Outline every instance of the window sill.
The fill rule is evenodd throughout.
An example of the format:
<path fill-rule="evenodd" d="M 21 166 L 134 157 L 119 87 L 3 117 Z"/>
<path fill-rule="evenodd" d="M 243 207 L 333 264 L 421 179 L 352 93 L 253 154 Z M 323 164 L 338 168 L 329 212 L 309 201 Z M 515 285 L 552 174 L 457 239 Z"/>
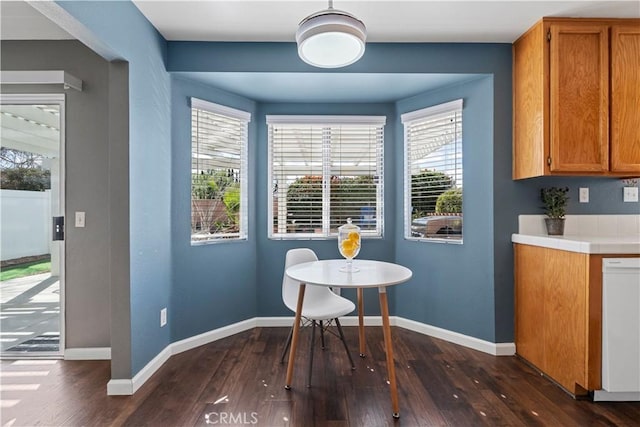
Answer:
<path fill-rule="evenodd" d="M 436 238 L 409 238 L 405 237 L 404 240 L 409 242 L 430 243 L 442 244 L 463 245 L 463 239 L 458 239 Z"/>
<path fill-rule="evenodd" d="M 312 240 L 316 240 L 320 241 L 325 240 L 338 240 L 338 235 L 328 236 L 320 236 L 316 234 L 306 234 L 304 235 L 281 235 L 269 236 L 268 239 L 276 241 L 281 240 L 302 240 L 307 241 Z M 385 236 L 369 235 L 361 235 L 362 240 L 382 240 Z"/>
<path fill-rule="evenodd" d="M 203 240 L 191 241 L 190 246 L 194 247 L 220 244 L 229 243 L 240 242 L 244 242 L 249 241 L 247 237 L 237 237 L 233 238 L 223 238 Z"/>

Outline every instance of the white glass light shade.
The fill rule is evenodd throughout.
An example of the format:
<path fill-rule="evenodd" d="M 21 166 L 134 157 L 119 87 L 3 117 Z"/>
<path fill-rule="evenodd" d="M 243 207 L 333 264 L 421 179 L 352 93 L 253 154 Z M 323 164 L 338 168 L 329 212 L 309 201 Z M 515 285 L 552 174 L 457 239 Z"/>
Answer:
<path fill-rule="evenodd" d="M 324 68 L 336 68 L 349 65 L 359 60 L 365 52 L 366 28 L 362 22 L 348 13 L 331 9 L 329 9 L 310 16 L 303 20 L 296 33 L 296 39 L 300 58 L 307 63 L 314 66 Z"/>

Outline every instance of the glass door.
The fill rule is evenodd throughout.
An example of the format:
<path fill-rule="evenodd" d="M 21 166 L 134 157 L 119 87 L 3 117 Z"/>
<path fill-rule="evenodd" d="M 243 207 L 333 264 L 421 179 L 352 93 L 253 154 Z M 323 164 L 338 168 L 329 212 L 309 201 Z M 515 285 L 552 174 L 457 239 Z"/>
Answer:
<path fill-rule="evenodd" d="M 0 337 L 2 358 L 39 357 L 62 357 L 64 346 L 64 225 L 64 94 L 43 94 L 13 95 L 1 94 L 0 99 L 0 170 L 1 174 L 0 205 L 0 262 Z"/>

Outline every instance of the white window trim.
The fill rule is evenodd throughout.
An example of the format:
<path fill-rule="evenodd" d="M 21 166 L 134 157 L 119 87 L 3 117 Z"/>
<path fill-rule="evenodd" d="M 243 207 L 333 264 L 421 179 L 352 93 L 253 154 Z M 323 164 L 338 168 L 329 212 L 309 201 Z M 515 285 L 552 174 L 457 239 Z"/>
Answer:
<path fill-rule="evenodd" d="M 240 221 L 240 227 L 239 236 L 234 238 L 213 238 L 199 241 L 195 241 L 190 237 L 190 242 L 191 246 L 201 246 L 213 244 L 230 243 L 248 240 L 248 216 L 249 212 L 248 203 L 248 177 L 249 173 L 248 168 L 248 125 L 251 120 L 251 113 L 230 107 L 191 97 L 190 100 L 190 114 L 194 108 L 204 110 L 216 114 L 224 115 L 244 122 L 244 137 L 243 145 L 241 149 L 244 154 L 240 160 L 240 209 L 239 213 Z M 225 234 L 221 233 L 217 235 L 221 237 Z M 190 205 L 191 203 L 191 194 L 190 196 Z"/>
<path fill-rule="evenodd" d="M 447 112 L 463 108 L 463 99 L 458 99 L 456 100 L 441 104 L 402 114 L 401 117 L 402 124 L 410 124 L 415 121 L 422 119 L 426 116 L 431 115 Z"/>
<path fill-rule="evenodd" d="M 323 126 L 342 125 L 371 125 L 386 126 L 386 116 L 322 115 L 266 115 L 266 122 L 267 126 L 274 124 L 288 125 L 297 124 L 310 124 Z M 336 240 L 337 236 L 327 235 L 326 231 L 329 227 L 328 220 L 325 216 L 324 210 L 329 208 L 323 205 L 323 234 L 319 235 L 314 233 L 298 233 L 292 234 L 272 233 L 274 216 L 272 198 L 273 166 L 272 149 L 271 145 L 272 141 L 268 137 L 268 177 L 267 181 L 268 207 L 267 221 L 268 239 L 273 240 Z M 371 239 L 384 239 L 384 164 L 381 168 L 383 181 L 377 191 L 381 193 L 376 196 L 382 200 L 379 211 L 380 222 L 374 234 L 362 232 L 362 238 Z M 384 163 L 384 135 L 383 138 L 380 158 L 378 162 Z M 328 166 L 323 164 L 323 169 Z"/>
<path fill-rule="evenodd" d="M 386 123 L 386 116 L 364 116 L 342 115 L 266 115 L 266 121 L 267 125 L 274 124 L 297 124 L 330 125 L 346 124 L 347 125 L 379 125 L 384 126 Z"/>
<path fill-rule="evenodd" d="M 463 110 L 463 99 L 458 99 L 441 104 L 402 114 L 401 119 L 404 128 L 403 132 L 404 138 L 403 150 L 404 174 L 404 219 L 403 236 L 405 240 L 415 242 L 425 242 L 443 244 L 463 245 L 464 241 L 464 233 L 462 239 L 458 240 L 439 238 L 431 238 L 411 237 L 411 225 L 412 221 L 411 214 L 411 169 L 410 160 L 408 154 L 408 143 L 409 145 L 407 127 L 414 122 L 422 119 L 426 116 L 457 110 Z"/>
<path fill-rule="evenodd" d="M 192 97 L 191 100 L 191 108 L 195 108 L 205 110 L 216 114 L 225 115 L 233 118 L 239 120 L 247 122 L 247 125 L 251 120 L 251 113 L 230 107 L 214 103 L 200 99 Z"/>

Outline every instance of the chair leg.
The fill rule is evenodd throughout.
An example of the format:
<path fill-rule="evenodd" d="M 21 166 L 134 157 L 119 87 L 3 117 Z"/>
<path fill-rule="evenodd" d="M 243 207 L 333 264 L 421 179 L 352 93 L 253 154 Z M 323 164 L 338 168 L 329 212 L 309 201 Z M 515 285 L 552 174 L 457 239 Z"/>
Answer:
<path fill-rule="evenodd" d="M 316 321 L 312 319 L 312 330 L 311 332 L 310 351 L 309 366 L 307 387 L 311 387 L 311 381 L 313 365 L 314 348 L 315 340 Z"/>
<path fill-rule="evenodd" d="M 293 325 L 292 328 L 290 330 L 286 343 L 282 353 L 281 359 L 281 363 L 284 363 L 284 360 L 291 343 L 293 332 Z"/>
<path fill-rule="evenodd" d="M 320 325 L 321 341 L 321 346 L 324 351 L 325 348 L 324 329 L 323 321 L 320 321 Z"/>
<path fill-rule="evenodd" d="M 338 329 L 340 338 L 343 344 L 348 357 L 351 365 L 352 370 L 355 370 L 355 365 L 346 343 L 341 325 L 338 318 L 335 318 L 335 322 Z"/>

